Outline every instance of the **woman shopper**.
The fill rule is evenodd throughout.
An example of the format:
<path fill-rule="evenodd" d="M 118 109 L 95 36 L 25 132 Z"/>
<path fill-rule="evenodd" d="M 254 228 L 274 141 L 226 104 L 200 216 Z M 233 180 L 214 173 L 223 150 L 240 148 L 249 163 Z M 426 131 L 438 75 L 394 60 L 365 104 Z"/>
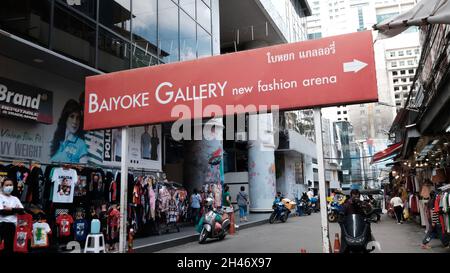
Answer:
<path fill-rule="evenodd" d="M 17 217 L 16 215 L 24 212 L 23 206 L 20 201 L 17 197 L 11 195 L 13 188 L 13 181 L 7 177 L 1 184 L 2 191 L 0 194 L 0 243 L 3 239 L 4 245 L 3 253 L 13 253 L 14 238 L 15 232 L 16 231 Z"/>
<path fill-rule="evenodd" d="M 240 218 L 240 222 L 246 221 L 247 222 L 248 221 L 247 216 L 247 207 L 249 204 L 248 195 L 245 191 L 245 187 L 243 186 L 241 186 L 240 191 L 237 195 L 237 198 L 236 198 L 238 206 L 239 206 Z"/>
<path fill-rule="evenodd" d="M 400 198 L 398 194 L 396 194 L 390 201 L 390 203 L 394 209 L 395 214 L 397 219 L 398 224 L 402 224 L 403 222 L 403 202 L 401 198 Z"/>
<path fill-rule="evenodd" d="M 193 224 L 196 226 L 199 220 L 199 216 L 202 198 L 201 197 L 197 190 L 198 189 L 194 189 L 193 192 L 192 196 L 191 194 L 190 204 L 192 215 Z"/>

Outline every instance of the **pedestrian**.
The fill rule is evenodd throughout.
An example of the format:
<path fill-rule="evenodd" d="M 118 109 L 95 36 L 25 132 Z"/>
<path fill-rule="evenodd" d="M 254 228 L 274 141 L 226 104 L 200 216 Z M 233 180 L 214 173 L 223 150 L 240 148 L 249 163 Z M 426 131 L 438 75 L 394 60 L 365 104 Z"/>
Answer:
<path fill-rule="evenodd" d="M 248 195 L 245 191 L 245 187 L 243 186 L 241 186 L 240 191 L 237 195 L 237 198 L 236 198 L 238 206 L 239 206 L 240 218 L 240 222 L 246 221 L 244 222 L 247 222 L 248 221 L 247 216 L 247 207 L 249 204 L 249 199 Z"/>
<path fill-rule="evenodd" d="M 399 194 L 396 194 L 390 201 L 390 203 L 394 209 L 394 210 L 398 224 L 402 224 L 403 222 L 403 202 L 401 198 L 400 199 Z"/>
<path fill-rule="evenodd" d="M 24 212 L 23 206 L 20 201 L 17 197 L 11 195 L 14 188 L 12 179 L 7 178 L 0 184 L 2 191 L 0 194 L 0 244 L 3 239 L 4 244 L 4 248 L 2 253 L 12 253 L 14 245 L 14 237 L 16 230 L 17 219 L 17 215 Z"/>
<path fill-rule="evenodd" d="M 432 222 L 431 223 L 426 235 L 422 242 L 421 249 L 431 249 L 431 245 L 430 247 L 429 244 L 433 238 L 439 238 L 444 246 L 444 247 L 449 248 L 448 236 L 442 230 L 442 226 L 439 220 L 439 202 L 436 203 L 436 194 L 433 190 L 430 193 L 430 198 L 428 204 L 428 209 L 430 213 L 431 219 L 427 219 Z"/>
<path fill-rule="evenodd" d="M 198 223 L 201 204 L 202 199 L 197 189 L 194 189 L 190 201 L 191 213 L 194 226 L 195 225 Z"/>
<path fill-rule="evenodd" d="M 231 195 L 229 191 L 229 185 L 225 184 L 224 187 L 224 191 L 222 195 L 222 206 L 225 208 L 225 212 L 229 215 L 230 223 L 230 227 L 229 234 L 232 235 L 234 234 L 235 230 L 234 210 L 234 209 L 231 202 Z"/>

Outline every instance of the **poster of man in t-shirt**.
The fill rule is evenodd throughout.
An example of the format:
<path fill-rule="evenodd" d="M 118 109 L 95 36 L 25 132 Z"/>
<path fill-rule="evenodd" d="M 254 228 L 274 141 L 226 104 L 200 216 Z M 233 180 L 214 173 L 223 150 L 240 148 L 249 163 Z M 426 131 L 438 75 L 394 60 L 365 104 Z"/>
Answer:
<path fill-rule="evenodd" d="M 150 151 L 151 151 L 150 147 L 151 141 L 151 137 L 148 131 L 149 131 L 149 126 L 147 125 L 145 126 L 144 127 L 144 133 L 142 133 L 141 138 L 141 158 L 144 159 L 149 159 L 151 158 Z"/>

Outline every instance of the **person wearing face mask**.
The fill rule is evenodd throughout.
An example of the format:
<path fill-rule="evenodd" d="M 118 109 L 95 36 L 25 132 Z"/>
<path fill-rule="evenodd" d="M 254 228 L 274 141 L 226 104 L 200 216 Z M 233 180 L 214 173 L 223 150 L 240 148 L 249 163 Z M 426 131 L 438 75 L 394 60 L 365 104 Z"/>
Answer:
<path fill-rule="evenodd" d="M 3 240 L 4 244 L 4 248 L 3 253 L 13 253 L 14 237 L 17 221 L 17 217 L 16 215 L 24 212 L 23 206 L 20 201 L 17 197 L 10 195 L 13 191 L 13 181 L 7 178 L 0 185 L 2 190 L 0 194 L 0 240 Z"/>
<path fill-rule="evenodd" d="M 88 148 L 85 142 L 82 120 L 82 109 L 80 104 L 72 99 L 65 104 L 54 135 L 51 145 L 51 162 L 78 163 L 87 163 Z"/>

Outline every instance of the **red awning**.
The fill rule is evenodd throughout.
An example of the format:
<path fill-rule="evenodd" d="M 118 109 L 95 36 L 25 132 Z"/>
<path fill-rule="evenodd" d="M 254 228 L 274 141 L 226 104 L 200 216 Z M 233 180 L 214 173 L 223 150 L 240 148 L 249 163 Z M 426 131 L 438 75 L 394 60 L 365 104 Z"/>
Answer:
<path fill-rule="evenodd" d="M 372 163 L 373 163 L 386 159 L 395 154 L 399 152 L 400 152 L 401 149 L 403 145 L 403 142 L 399 142 L 401 143 L 397 143 L 390 146 L 384 150 L 375 154 L 372 159 Z"/>

